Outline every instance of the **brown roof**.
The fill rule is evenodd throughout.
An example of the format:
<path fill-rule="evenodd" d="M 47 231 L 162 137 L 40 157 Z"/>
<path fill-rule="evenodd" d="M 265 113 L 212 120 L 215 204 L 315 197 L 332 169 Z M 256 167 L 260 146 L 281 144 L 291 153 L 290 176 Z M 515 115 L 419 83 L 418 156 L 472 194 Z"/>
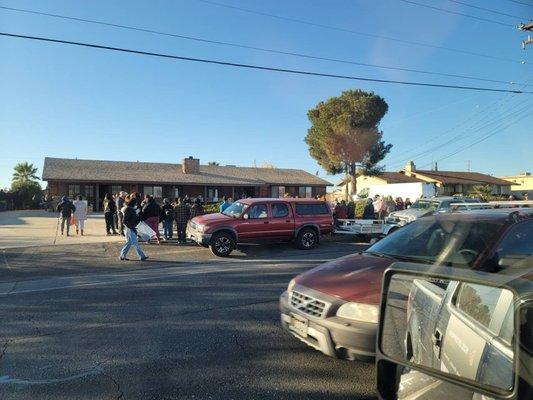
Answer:
<path fill-rule="evenodd" d="M 250 186 L 267 184 L 276 185 L 307 185 L 328 186 L 332 183 L 299 169 L 263 168 L 201 165 L 199 174 L 183 173 L 181 164 L 90 160 L 54 158 L 45 157 L 43 172 L 43 180 L 50 181 L 58 180 L 71 181 L 111 182 L 122 183 L 130 182 L 135 183 L 186 184 L 213 185 L 227 185 Z"/>
<path fill-rule="evenodd" d="M 385 180 L 388 184 L 399 183 L 407 183 L 424 182 L 424 181 L 418 178 L 405 175 L 404 173 L 398 172 L 383 172 L 383 173 L 377 176 L 377 177 Z"/>
<path fill-rule="evenodd" d="M 480 184 L 503 185 L 509 186 L 511 183 L 505 180 L 501 179 L 485 174 L 474 172 L 448 171 L 416 170 L 415 173 L 435 180 L 443 183 L 444 184 Z"/>

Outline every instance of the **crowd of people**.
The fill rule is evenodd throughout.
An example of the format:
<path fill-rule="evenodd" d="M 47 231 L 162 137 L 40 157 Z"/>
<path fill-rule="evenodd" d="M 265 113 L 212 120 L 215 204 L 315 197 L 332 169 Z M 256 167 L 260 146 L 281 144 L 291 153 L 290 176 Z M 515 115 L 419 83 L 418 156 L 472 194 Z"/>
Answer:
<path fill-rule="evenodd" d="M 395 211 L 402 210 L 409 208 L 412 204 L 409 198 L 405 198 L 405 202 L 400 196 L 394 199 L 390 196 L 381 197 L 380 195 L 377 195 L 373 198 L 368 198 L 364 207 L 362 218 L 365 219 L 377 219 L 382 220 L 389 214 Z M 335 219 L 353 219 L 357 218 L 356 213 L 356 206 L 355 202 L 351 201 L 347 203 L 344 199 L 335 203 L 333 215 Z"/>

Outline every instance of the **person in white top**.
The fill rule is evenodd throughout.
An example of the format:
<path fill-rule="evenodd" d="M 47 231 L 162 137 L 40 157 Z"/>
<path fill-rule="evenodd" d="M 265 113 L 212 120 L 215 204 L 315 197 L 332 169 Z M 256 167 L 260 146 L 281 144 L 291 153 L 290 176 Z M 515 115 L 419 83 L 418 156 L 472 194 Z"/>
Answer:
<path fill-rule="evenodd" d="M 87 217 L 88 208 L 86 200 L 82 200 L 82 196 L 78 195 L 76 199 L 73 203 L 77 209 L 73 214 L 74 219 L 76 228 L 76 234 L 84 235 L 84 227 L 85 221 Z"/>

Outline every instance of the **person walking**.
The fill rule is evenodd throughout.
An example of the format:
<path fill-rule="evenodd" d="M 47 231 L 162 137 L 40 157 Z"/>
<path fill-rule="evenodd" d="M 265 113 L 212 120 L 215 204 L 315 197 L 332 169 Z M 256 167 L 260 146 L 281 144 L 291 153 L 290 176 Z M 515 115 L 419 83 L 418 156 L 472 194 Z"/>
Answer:
<path fill-rule="evenodd" d="M 146 195 L 143 202 L 144 204 L 141 211 L 141 219 L 145 221 L 148 226 L 155 232 L 155 236 L 157 240 L 157 244 L 160 244 L 159 221 L 161 211 L 159 206 L 151 195 Z"/>
<path fill-rule="evenodd" d="M 116 213 L 117 217 L 119 234 L 123 236 L 124 236 L 124 225 L 123 218 L 124 216 L 121 210 L 124 206 L 126 193 L 124 191 L 120 191 L 116 200 Z"/>
<path fill-rule="evenodd" d="M 76 234 L 84 235 L 84 225 L 87 218 L 87 202 L 83 200 L 81 195 L 78 195 L 76 200 L 73 203 L 75 210 L 73 214 L 76 230 Z"/>
<path fill-rule="evenodd" d="M 66 223 L 66 236 L 69 236 L 70 225 L 70 221 L 72 214 L 76 209 L 73 203 L 69 200 L 67 196 L 63 196 L 60 203 L 57 205 L 56 210 L 60 212 L 61 224 L 61 235 L 65 234 L 64 233 Z"/>
<path fill-rule="evenodd" d="M 220 213 L 222 213 L 231 205 L 227 197 L 225 196 L 223 196 L 223 201 L 219 207 Z"/>
<path fill-rule="evenodd" d="M 173 235 L 173 231 L 174 211 L 173 207 L 170 203 L 169 199 L 165 198 L 163 201 L 163 205 L 161 208 L 161 216 L 163 225 L 164 233 L 164 240 L 168 240 L 172 239 Z"/>
<path fill-rule="evenodd" d="M 188 221 L 190 218 L 190 208 L 188 204 L 180 197 L 179 197 L 175 206 L 174 207 L 174 218 L 176 222 L 177 229 L 178 243 L 186 243 L 186 229 Z"/>
<path fill-rule="evenodd" d="M 103 201 L 104 215 L 107 235 L 115 234 L 114 235 L 118 234 L 115 229 L 114 224 L 113 218 L 116 213 L 116 205 L 114 201 L 111 197 L 109 193 L 106 193 Z"/>
<path fill-rule="evenodd" d="M 126 196 L 124 206 L 121 210 L 124 216 L 125 236 L 126 243 L 121 250 L 119 258 L 122 261 L 128 260 L 127 255 L 129 251 L 132 246 L 134 247 L 140 260 L 143 261 L 149 258 L 145 255 L 140 246 L 137 239 L 137 234 L 136 227 L 139 223 L 140 219 L 136 211 L 133 207 L 133 203 L 136 201 L 130 196 Z"/>
<path fill-rule="evenodd" d="M 200 216 L 205 214 L 204 209 L 202 204 L 202 200 L 199 196 L 195 201 L 190 210 L 190 219 L 191 219 L 197 216 Z"/>

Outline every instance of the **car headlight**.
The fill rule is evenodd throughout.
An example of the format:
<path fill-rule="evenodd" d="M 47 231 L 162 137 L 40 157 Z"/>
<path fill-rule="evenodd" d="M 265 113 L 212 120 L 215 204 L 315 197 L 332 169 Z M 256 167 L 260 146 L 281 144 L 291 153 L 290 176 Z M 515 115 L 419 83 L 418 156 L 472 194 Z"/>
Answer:
<path fill-rule="evenodd" d="M 197 231 L 201 233 L 203 233 L 207 231 L 208 230 L 208 226 L 204 225 L 197 225 Z"/>
<path fill-rule="evenodd" d="M 296 283 L 295 279 L 291 279 L 291 280 L 288 285 L 287 290 L 288 292 L 292 291 L 292 290 L 294 287 Z"/>
<path fill-rule="evenodd" d="M 377 305 L 365 304 L 361 303 L 347 302 L 340 306 L 336 313 L 338 317 L 340 317 L 352 320 L 357 321 L 372 323 L 378 323 L 379 317 L 379 306 Z"/>

